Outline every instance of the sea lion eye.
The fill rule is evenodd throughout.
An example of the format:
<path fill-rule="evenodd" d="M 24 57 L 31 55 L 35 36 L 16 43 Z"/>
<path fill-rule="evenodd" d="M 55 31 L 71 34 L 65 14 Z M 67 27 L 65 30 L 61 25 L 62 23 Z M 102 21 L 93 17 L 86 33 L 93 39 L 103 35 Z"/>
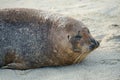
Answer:
<path fill-rule="evenodd" d="M 78 34 L 74 37 L 78 39 L 82 38 L 81 34 L 80 36 L 80 31 L 78 31 Z"/>
<path fill-rule="evenodd" d="M 79 35 L 76 35 L 75 38 L 79 38 L 79 39 L 83 37 Z"/>

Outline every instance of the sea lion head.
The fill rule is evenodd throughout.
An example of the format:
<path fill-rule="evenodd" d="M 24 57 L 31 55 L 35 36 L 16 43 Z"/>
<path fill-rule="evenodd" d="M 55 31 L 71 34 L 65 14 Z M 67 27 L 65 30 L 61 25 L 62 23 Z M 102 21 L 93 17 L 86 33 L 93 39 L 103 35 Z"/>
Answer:
<path fill-rule="evenodd" d="M 67 18 L 69 19 L 65 22 L 64 20 L 64 25 L 61 26 L 63 27 L 57 27 L 57 29 L 55 33 L 52 33 L 55 35 L 53 40 L 56 47 L 55 49 L 57 49 L 57 51 L 61 53 L 62 57 L 62 59 L 64 58 L 63 55 L 65 56 L 65 59 L 73 61 L 75 63 L 82 61 L 90 52 L 94 50 L 99 46 L 99 42 L 93 38 L 89 30 L 83 23 L 73 19 L 71 19 Z M 63 23 L 62 21 L 61 23 Z M 79 57 L 79 61 L 78 59 Z M 66 62 L 68 62 L 67 60 Z"/>
<path fill-rule="evenodd" d="M 88 53 L 92 51 L 98 47 L 99 46 L 99 42 L 92 37 L 88 28 L 87 27 L 83 27 L 83 28 L 80 29 L 82 30 L 76 30 L 76 34 L 72 35 L 73 36 L 68 35 L 68 37 L 69 41 L 72 46 L 72 50 L 75 52 L 80 53 Z"/>
<path fill-rule="evenodd" d="M 99 44 L 100 45 L 98 41 L 93 38 L 89 30 L 83 23 L 79 22 L 75 21 L 77 22 L 74 21 L 71 21 L 70 23 L 66 25 L 65 30 L 65 35 L 64 33 L 65 38 L 69 39 L 64 41 L 69 44 L 67 44 L 67 48 L 68 48 L 74 52 L 75 53 L 83 54 L 84 53 L 88 54 L 89 53 L 97 48 L 98 48 Z M 65 42 L 63 45 L 65 46 Z"/>

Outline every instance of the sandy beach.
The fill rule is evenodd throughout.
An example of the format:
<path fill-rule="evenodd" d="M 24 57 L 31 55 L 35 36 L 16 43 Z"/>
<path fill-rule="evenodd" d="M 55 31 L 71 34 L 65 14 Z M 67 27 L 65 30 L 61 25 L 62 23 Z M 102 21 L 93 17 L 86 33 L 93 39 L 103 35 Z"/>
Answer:
<path fill-rule="evenodd" d="M 84 61 L 78 64 L 68 66 L 58 67 L 49 67 L 34 69 L 26 70 L 22 70 L 0 69 L 0 80 L 120 80 L 120 0 L 0 0 L 0 8 L 31 8 L 44 10 L 62 14 L 68 16 L 69 16 L 81 21 L 89 28 L 91 33 L 94 37 L 96 39 L 100 41 L 100 47 L 94 51 L 90 53 Z"/>

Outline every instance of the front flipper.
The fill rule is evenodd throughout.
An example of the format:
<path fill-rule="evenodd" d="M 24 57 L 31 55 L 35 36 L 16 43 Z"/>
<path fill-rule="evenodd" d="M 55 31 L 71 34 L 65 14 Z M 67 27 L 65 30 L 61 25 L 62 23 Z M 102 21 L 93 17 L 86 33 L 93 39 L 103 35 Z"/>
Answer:
<path fill-rule="evenodd" d="M 4 69 L 17 69 L 24 70 L 29 68 L 25 65 L 27 64 L 21 63 L 9 63 L 11 64 L 6 64 L 8 65 L 1 67 Z"/>

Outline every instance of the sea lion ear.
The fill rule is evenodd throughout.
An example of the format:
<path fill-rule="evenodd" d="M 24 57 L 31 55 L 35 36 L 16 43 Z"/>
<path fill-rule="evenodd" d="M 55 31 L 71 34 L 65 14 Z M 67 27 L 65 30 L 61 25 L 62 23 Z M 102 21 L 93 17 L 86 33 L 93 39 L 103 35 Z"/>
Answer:
<path fill-rule="evenodd" d="M 70 35 L 67 36 L 68 40 L 70 39 Z"/>
<path fill-rule="evenodd" d="M 71 35 L 67 35 L 68 40 L 70 40 L 71 39 Z"/>

